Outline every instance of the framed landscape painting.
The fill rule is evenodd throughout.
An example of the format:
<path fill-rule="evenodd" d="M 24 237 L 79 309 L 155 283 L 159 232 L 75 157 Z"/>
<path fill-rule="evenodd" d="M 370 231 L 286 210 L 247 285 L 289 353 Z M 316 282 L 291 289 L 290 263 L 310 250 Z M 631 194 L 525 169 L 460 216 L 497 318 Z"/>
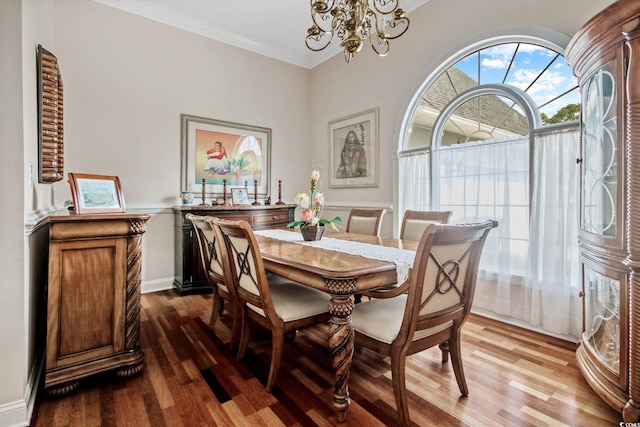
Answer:
<path fill-rule="evenodd" d="M 112 176 L 78 173 L 69 173 L 69 180 L 75 212 L 77 214 L 125 212 L 125 205 L 124 198 L 120 181 L 117 176 Z"/>
<path fill-rule="evenodd" d="M 330 188 L 367 187 L 375 187 L 379 186 L 378 177 L 379 152 L 378 143 L 378 108 L 369 110 L 336 120 L 329 123 L 330 167 Z"/>
<path fill-rule="evenodd" d="M 228 122 L 182 114 L 181 119 L 181 191 L 202 194 L 202 185 L 205 184 L 205 197 L 221 197 L 226 183 L 227 198 L 232 187 L 245 187 L 253 194 L 256 190 L 259 196 L 266 197 L 270 192 L 271 129 L 243 124 Z"/>

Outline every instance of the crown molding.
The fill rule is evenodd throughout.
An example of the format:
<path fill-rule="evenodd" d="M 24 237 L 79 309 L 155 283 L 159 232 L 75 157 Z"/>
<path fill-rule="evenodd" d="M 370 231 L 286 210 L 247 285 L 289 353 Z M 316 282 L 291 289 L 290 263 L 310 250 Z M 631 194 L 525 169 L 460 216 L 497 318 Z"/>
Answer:
<path fill-rule="evenodd" d="M 312 60 L 307 55 L 300 55 L 259 43 L 215 27 L 202 20 L 198 20 L 143 0 L 92 0 L 95 2 L 140 16 L 158 22 L 211 39 L 255 53 L 309 69 L 330 58 L 317 57 Z"/>
<path fill-rule="evenodd" d="M 149 0 L 91 0 L 97 3 L 124 11 L 205 37 L 261 55 L 308 69 L 316 67 L 334 56 L 343 53 L 339 43 L 335 40 L 326 48 L 320 52 L 316 52 L 308 50 L 292 51 L 251 40 L 221 29 L 203 20 L 193 18 L 153 3 Z M 409 13 L 430 0 L 405 0 L 402 6 Z M 304 45 L 304 38 L 299 42 Z M 264 21 L 269 21 L 267 16 Z"/>

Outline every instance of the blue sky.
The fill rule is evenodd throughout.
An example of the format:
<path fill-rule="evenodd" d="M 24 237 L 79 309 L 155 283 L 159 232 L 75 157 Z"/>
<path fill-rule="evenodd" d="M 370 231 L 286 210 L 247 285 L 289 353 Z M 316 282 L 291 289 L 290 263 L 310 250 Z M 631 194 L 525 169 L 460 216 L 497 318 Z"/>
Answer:
<path fill-rule="evenodd" d="M 520 44 L 512 64 L 511 63 L 517 44 L 511 43 L 483 49 L 480 52 L 480 70 L 478 70 L 478 54 L 474 53 L 459 61 L 456 66 L 477 81 L 480 72 L 480 83 L 502 83 L 506 73 L 506 83 L 523 90 L 530 95 L 539 107 L 543 104 L 572 88 L 577 87 L 577 80 L 561 55 L 554 60 L 556 52 L 543 47 L 531 44 Z M 570 103 L 580 103 L 580 96 L 578 88 L 559 99 L 540 109 L 550 117 L 560 108 Z M 552 60 L 553 62 L 532 86 L 531 84 L 549 64 Z"/>

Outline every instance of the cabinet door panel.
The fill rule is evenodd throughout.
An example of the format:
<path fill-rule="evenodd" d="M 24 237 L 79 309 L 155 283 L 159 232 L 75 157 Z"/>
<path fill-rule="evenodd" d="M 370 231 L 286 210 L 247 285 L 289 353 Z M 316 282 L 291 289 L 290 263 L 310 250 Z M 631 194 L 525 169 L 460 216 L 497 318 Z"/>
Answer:
<path fill-rule="evenodd" d="M 47 354 L 47 368 L 59 367 L 85 360 L 104 356 L 124 350 L 124 322 L 123 318 L 125 299 L 126 238 L 89 241 L 52 243 L 50 256 L 52 265 L 59 274 L 52 277 L 50 284 L 51 296 L 56 296 L 49 299 L 49 317 L 53 319 L 57 318 L 56 329 L 49 332 L 48 340 L 55 340 L 54 346 L 47 348 L 57 350 L 57 354 Z"/>
<path fill-rule="evenodd" d="M 625 331 L 628 325 L 621 309 L 627 304 L 626 287 L 628 276 L 625 272 L 608 268 L 601 263 L 593 262 L 587 259 L 583 259 L 584 301 L 584 308 L 583 312 L 585 325 L 582 342 L 586 345 L 593 357 L 597 359 L 603 368 L 602 373 L 615 383 L 626 384 L 626 365 L 620 362 L 626 360 L 627 354 L 627 339 L 621 331 Z"/>
<path fill-rule="evenodd" d="M 581 148 L 581 182 L 580 237 L 586 241 L 616 250 L 624 250 L 625 243 L 624 234 L 624 221 L 620 220 L 625 217 L 624 189 L 625 159 L 624 149 L 618 146 L 624 125 L 622 120 L 624 115 L 621 111 L 620 100 L 624 98 L 623 87 L 619 83 L 622 66 L 620 57 L 608 55 L 609 60 L 591 74 L 583 84 L 581 117 L 582 125 Z"/>

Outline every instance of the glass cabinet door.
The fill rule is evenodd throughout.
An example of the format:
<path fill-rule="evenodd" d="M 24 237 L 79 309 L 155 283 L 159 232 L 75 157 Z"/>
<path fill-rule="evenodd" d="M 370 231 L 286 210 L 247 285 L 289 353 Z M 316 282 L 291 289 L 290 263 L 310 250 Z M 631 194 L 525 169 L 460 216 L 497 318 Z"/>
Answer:
<path fill-rule="evenodd" d="M 617 137 L 617 112 L 616 65 L 615 61 L 611 61 L 595 72 L 586 83 L 583 90 L 582 123 L 582 212 L 581 228 L 586 232 L 606 237 L 617 238 L 617 224 L 618 214 L 617 210 L 618 180 L 618 155 L 616 147 Z"/>
<path fill-rule="evenodd" d="M 585 323 L 584 340 L 590 346 L 592 351 L 604 365 L 618 376 L 620 372 L 620 290 L 621 280 L 614 278 L 608 277 L 584 264 L 584 319 Z"/>

